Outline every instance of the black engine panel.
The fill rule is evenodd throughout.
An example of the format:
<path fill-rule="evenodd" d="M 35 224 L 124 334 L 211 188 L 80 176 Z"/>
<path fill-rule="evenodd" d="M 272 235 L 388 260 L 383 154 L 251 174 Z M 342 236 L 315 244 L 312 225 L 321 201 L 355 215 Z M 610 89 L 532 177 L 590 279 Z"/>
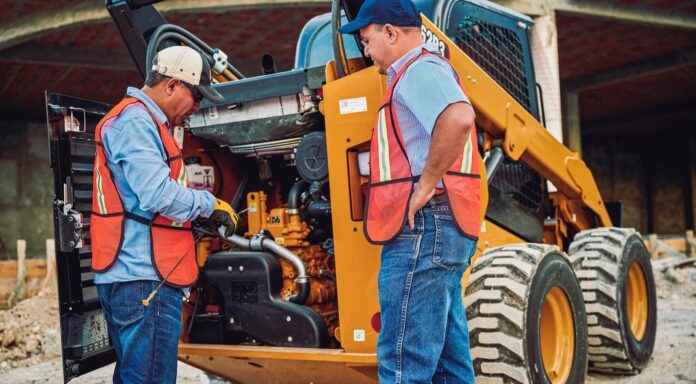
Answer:
<path fill-rule="evenodd" d="M 328 330 L 322 317 L 311 308 L 282 300 L 279 295 L 282 285 L 282 272 L 280 264 L 275 256 L 264 252 L 220 252 L 212 255 L 207 261 L 203 271 L 203 279 L 218 290 L 223 301 L 224 312 L 222 318 L 223 322 L 220 326 L 220 342 L 237 338 L 233 335 L 246 334 L 254 339 L 273 346 L 320 348 L 326 346 L 329 339 Z M 194 321 L 194 326 L 201 323 Z"/>

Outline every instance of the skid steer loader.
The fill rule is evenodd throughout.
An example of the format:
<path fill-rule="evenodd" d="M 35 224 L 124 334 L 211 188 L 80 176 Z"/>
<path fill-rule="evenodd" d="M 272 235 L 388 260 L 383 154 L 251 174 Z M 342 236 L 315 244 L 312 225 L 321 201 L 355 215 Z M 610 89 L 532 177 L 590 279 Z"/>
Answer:
<path fill-rule="evenodd" d="M 222 107 L 204 103 L 184 126 L 172 129 L 186 160 L 189 183 L 228 201 L 244 213 L 238 234 L 224 241 L 208 233 L 195 246 L 201 274 L 185 304 L 178 359 L 236 383 L 376 383 L 375 344 L 380 328 L 377 282 L 380 248 L 367 242 L 362 230 L 368 173 L 366 161 L 373 123 L 386 82 L 358 48 L 356 36 L 338 34 L 337 27 L 356 16 L 361 0 L 333 0 L 331 13 L 312 18 L 300 33 L 294 70 L 275 73 L 272 57 L 263 57 L 263 75 L 245 78 L 221 50 L 212 47 L 179 26 L 168 24 L 150 0 L 109 0 L 105 3 L 141 75 L 145 76 L 154 52 L 170 44 L 186 44 L 205 53 L 215 71 L 216 88 L 227 100 Z M 482 227 L 477 253 L 463 280 L 472 354 L 478 381 L 494 383 L 582 383 L 588 370 L 623 374 L 638 373 L 648 362 L 653 350 L 657 322 L 655 288 L 649 256 L 637 231 L 621 227 L 620 210 L 608 210 L 586 164 L 544 129 L 528 39 L 532 19 L 484 0 L 415 0 L 422 13 L 424 40 L 435 43 L 452 63 L 464 83 L 476 111 L 482 165 Z M 54 215 L 65 382 L 115 360 L 93 281 L 89 233 L 95 125 L 111 106 L 47 92 L 47 110 L 52 166 L 55 176 Z M 547 180 L 556 188 L 550 193 Z"/>

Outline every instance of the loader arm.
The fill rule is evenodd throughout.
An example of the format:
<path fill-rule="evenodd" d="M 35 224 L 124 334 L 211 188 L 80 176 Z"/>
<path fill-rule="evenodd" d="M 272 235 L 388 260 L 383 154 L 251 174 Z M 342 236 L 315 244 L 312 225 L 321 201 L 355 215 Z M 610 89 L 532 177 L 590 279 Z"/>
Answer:
<path fill-rule="evenodd" d="M 449 60 L 459 74 L 477 113 L 477 123 L 494 139 L 502 140 L 504 152 L 513 160 L 520 160 L 530 166 L 545 178 L 552 182 L 565 197 L 576 204 L 586 208 L 596 214 L 599 226 L 611 226 L 612 223 L 590 170 L 580 157 L 555 139 L 529 112 L 486 73 L 426 17 L 422 15 L 424 26 L 435 34 L 448 46 L 450 54 Z M 567 222 L 578 222 L 577 218 L 586 215 L 582 210 L 561 209 Z"/>

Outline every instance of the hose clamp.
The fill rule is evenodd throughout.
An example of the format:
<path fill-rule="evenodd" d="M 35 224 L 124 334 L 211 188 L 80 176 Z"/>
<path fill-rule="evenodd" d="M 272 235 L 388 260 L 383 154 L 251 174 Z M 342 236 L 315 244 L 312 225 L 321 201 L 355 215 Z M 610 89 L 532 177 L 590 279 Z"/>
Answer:
<path fill-rule="evenodd" d="M 214 65 L 212 69 L 218 75 L 223 73 L 228 64 L 228 56 L 224 52 L 217 48 L 213 54 Z"/>
<path fill-rule="evenodd" d="M 249 243 L 251 251 L 263 251 L 264 249 L 262 244 L 265 237 L 262 235 L 258 235 L 258 234 L 252 236 Z"/>

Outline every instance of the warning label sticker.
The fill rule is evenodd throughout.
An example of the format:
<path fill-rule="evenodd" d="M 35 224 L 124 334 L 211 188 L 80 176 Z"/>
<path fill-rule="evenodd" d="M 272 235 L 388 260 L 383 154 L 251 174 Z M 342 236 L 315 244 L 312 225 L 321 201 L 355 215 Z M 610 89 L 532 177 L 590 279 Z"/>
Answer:
<path fill-rule="evenodd" d="M 344 99 L 339 101 L 340 114 L 347 114 L 363 112 L 367 111 L 367 102 L 366 97 L 358 97 L 360 98 Z"/>

